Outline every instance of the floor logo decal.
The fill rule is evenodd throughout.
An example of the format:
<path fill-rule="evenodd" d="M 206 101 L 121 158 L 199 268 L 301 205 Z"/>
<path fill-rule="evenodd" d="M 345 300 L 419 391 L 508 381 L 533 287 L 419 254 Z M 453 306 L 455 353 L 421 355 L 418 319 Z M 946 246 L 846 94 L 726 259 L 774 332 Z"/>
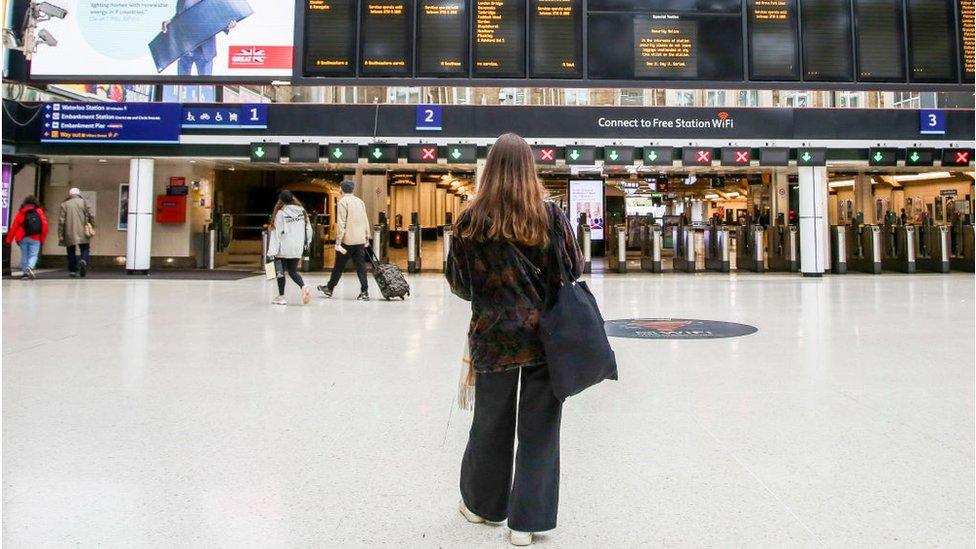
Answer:
<path fill-rule="evenodd" d="M 737 337 L 753 334 L 759 330 L 755 327 L 736 323 L 719 321 L 690 319 L 648 318 L 624 319 L 609 320 L 604 323 L 608 337 L 616 337 L 646 339 L 709 339 Z"/>

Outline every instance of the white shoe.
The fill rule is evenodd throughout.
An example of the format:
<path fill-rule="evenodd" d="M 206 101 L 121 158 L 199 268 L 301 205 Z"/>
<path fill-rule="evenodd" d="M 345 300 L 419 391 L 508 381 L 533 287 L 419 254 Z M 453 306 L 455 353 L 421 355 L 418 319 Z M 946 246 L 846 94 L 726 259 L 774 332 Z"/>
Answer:
<path fill-rule="evenodd" d="M 283 296 L 278 296 L 273 299 L 272 304 L 275 305 L 287 305 L 287 301 L 285 297 Z"/>
<path fill-rule="evenodd" d="M 528 546 L 532 544 L 533 538 L 533 533 L 529 532 L 521 532 L 513 530 L 510 530 L 509 538 L 512 545 L 517 546 Z"/>
<path fill-rule="evenodd" d="M 308 285 L 302 286 L 302 303 L 306 305 L 311 302 L 311 289 Z"/>
<path fill-rule="evenodd" d="M 468 522 L 478 524 L 487 522 L 484 518 L 476 514 L 468 509 L 462 499 L 459 503 L 459 510 L 462 515 Z"/>

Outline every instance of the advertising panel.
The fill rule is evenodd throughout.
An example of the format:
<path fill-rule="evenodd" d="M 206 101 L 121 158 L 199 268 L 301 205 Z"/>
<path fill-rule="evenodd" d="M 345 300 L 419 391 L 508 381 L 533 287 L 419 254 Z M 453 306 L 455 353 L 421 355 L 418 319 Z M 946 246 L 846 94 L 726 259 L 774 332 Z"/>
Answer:
<path fill-rule="evenodd" d="M 223 77 L 257 80 L 292 76 L 294 10 L 282 9 L 282 3 L 274 0 L 162 0 L 151 2 L 134 2 L 130 0 L 53 0 L 67 12 L 62 19 L 55 18 L 44 22 L 44 28 L 57 43 L 53 46 L 42 44 L 34 55 L 31 68 L 32 77 L 46 79 L 85 79 L 115 77 L 122 79 L 208 80 Z"/>
<path fill-rule="evenodd" d="M 569 213 L 574 224 L 578 221 L 580 213 L 585 213 L 590 226 L 591 240 L 603 240 L 605 219 L 604 208 L 604 180 L 569 180 Z"/>

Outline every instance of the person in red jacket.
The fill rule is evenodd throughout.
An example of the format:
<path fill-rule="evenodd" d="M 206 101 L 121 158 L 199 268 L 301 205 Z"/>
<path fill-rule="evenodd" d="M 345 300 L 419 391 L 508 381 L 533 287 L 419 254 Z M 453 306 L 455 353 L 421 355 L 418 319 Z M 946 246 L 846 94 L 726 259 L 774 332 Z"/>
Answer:
<path fill-rule="evenodd" d="M 48 235 L 48 220 L 36 196 L 29 195 L 24 200 L 11 225 L 6 237 L 7 244 L 17 242 L 21 251 L 21 261 L 22 279 L 35 279 L 35 269 L 42 245 Z"/>

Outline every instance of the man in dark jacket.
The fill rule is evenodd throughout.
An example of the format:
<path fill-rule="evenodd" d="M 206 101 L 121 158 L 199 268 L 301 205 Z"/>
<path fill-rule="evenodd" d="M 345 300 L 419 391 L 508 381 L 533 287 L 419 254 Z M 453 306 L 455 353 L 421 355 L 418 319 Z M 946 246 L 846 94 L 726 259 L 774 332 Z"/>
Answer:
<path fill-rule="evenodd" d="M 90 240 L 93 234 L 94 217 L 87 203 L 78 188 L 71 188 L 67 199 L 61 203 L 60 208 L 58 228 L 59 245 L 66 247 L 69 275 L 73 278 L 77 276 L 86 277 L 89 258 Z M 80 261 L 75 253 L 80 252 Z"/>

